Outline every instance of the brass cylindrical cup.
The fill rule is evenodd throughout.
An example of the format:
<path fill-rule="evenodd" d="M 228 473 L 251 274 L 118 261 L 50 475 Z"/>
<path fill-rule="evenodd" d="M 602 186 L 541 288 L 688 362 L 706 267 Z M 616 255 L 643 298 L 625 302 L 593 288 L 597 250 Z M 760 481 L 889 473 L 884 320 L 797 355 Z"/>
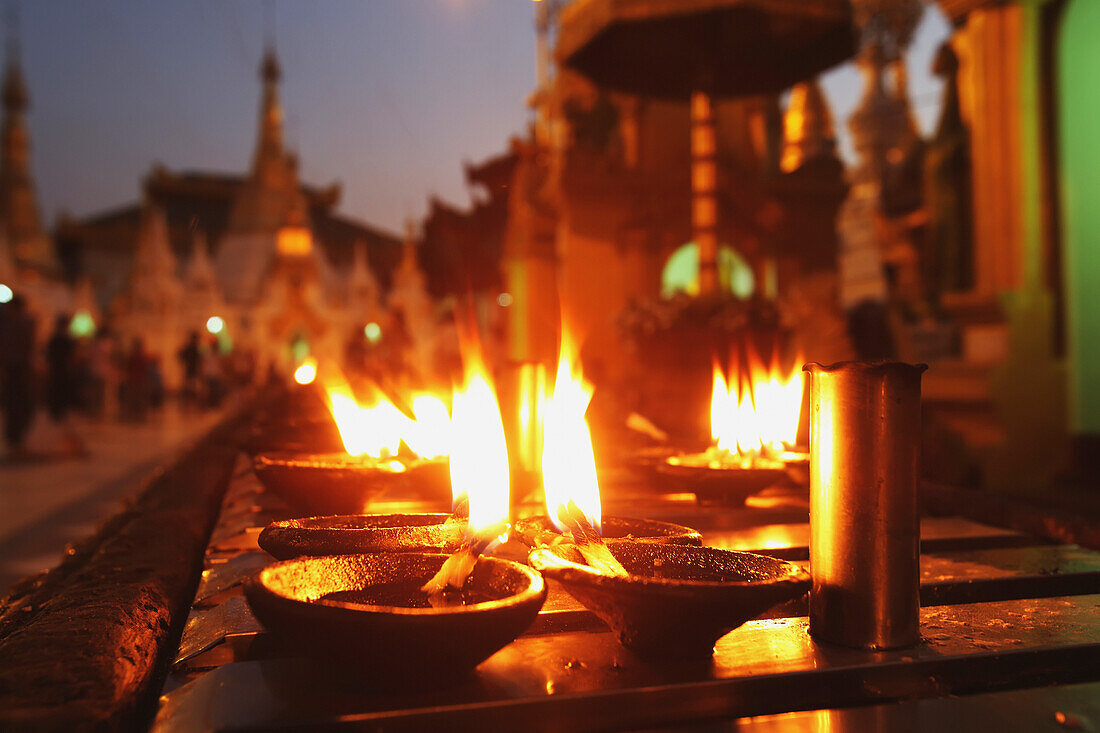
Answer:
<path fill-rule="evenodd" d="M 809 609 L 810 633 L 815 639 L 851 647 L 881 649 L 910 646 L 919 642 L 919 547 L 920 535 L 917 496 L 921 419 L 920 385 L 924 364 L 844 362 L 832 365 L 808 364 L 803 369 L 810 373 L 810 562 L 813 581 Z"/>

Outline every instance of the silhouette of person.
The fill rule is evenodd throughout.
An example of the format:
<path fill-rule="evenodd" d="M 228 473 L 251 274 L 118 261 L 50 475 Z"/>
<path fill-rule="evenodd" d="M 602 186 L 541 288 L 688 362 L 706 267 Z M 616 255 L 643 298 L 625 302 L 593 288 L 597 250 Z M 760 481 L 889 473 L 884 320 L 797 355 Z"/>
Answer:
<path fill-rule="evenodd" d="M 184 373 L 184 399 L 185 403 L 197 404 L 201 384 L 200 369 L 202 358 L 198 331 L 191 331 L 185 344 L 179 351 L 177 355 L 183 367 Z"/>
<path fill-rule="evenodd" d="M 32 357 L 34 349 L 35 335 L 34 319 L 28 311 L 23 297 L 17 294 L 5 305 L 0 307 L 0 391 L 4 414 L 4 434 L 12 458 L 25 458 L 24 440 L 33 418 L 34 407 L 32 387 L 33 378 Z"/>
<path fill-rule="evenodd" d="M 67 420 L 68 412 L 76 405 L 78 390 L 78 377 L 76 365 L 76 343 L 69 332 L 70 317 L 64 315 L 58 315 L 55 320 L 55 326 L 46 348 L 47 378 L 46 403 L 51 420 L 62 428 L 64 435 L 63 452 L 71 454 L 82 454 L 86 451 L 83 442 L 76 434 Z"/>
<path fill-rule="evenodd" d="M 143 340 L 138 336 L 132 340 L 130 351 L 126 358 L 126 374 L 124 387 L 125 397 L 123 401 L 130 419 L 144 421 L 148 404 L 148 356 L 145 351 Z"/>
<path fill-rule="evenodd" d="M 75 343 L 68 331 L 69 318 L 64 315 L 58 315 L 55 320 L 55 327 L 46 347 L 47 377 L 47 390 L 46 399 L 48 412 L 53 421 L 59 423 L 63 421 L 74 401 L 73 369 L 74 365 Z"/>

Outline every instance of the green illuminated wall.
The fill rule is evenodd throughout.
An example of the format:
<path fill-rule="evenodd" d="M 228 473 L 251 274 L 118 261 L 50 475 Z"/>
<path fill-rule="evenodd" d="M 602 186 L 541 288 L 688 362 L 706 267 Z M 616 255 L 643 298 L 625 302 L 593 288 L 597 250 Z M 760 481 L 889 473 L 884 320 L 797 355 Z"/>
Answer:
<path fill-rule="evenodd" d="M 1071 0 L 1065 11 L 1058 47 L 1057 66 L 1063 242 L 1069 364 L 1071 419 L 1070 430 L 1076 433 L 1100 434 L 1100 0 Z"/>
<path fill-rule="evenodd" d="M 699 295 L 699 255 L 698 246 L 691 241 L 676 250 L 665 263 L 661 278 L 661 297 L 670 298 L 679 292 L 694 296 Z M 752 269 L 748 262 L 730 247 L 724 245 L 719 248 L 718 258 L 719 278 L 722 290 L 730 292 L 739 299 L 746 299 L 753 294 L 755 287 L 755 280 Z"/>

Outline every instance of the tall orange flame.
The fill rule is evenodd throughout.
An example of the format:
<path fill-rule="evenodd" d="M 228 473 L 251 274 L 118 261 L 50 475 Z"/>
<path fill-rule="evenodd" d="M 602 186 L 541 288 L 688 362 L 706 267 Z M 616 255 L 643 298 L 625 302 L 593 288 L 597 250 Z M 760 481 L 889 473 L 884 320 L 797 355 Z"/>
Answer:
<path fill-rule="evenodd" d="M 563 324 L 559 360 L 554 390 L 545 407 L 542 470 L 547 511 L 555 526 L 564 533 L 567 528 L 558 516 L 572 501 L 597 532 L 601 530 L 601 502 L 592 443 L 585 416 L 592 394 L 592 387 L 581 376 L 577 351 L 568 331 Z"/>
<path fill-rule="evenodd" d="M 451 428 L 450 473 L 453 493 L 456 499 L 466 496 L 469 504 L 469 527 L 471 533 L 482 532 L 506 523 L 508 519 L 510 479 L 508 456 L 502 419 L 498 402 L 479 352 L 464 349 L 465 374 L 463 387 L 455 390 L 452 407 Z"/>
<path fill-rule="evenodd" d="M 728 380 L 717 363 L 714 367 L 711 406 L 711 432 L 717 448 L 733 454 L 750 455 L 765 449 L 779 451 L 796 444 L 803 397 L 804 382 L 800 366 L 804 358 L 799 354 L 789 372 L 784 373 L 779 364 L 779 356 L 774 354 L 769 365 L 765 368 L 750 346 L 747 350 L 747 368 L 743 370 L 734 362 Z"/>
<path fill-rule="evenodd" d="M 410 420 L 385 397 L 379 396 L 371 406 L 362 408 L 346 385 L 328 387 L 331 410 L 346 451 L 353 456 L 367 455 L 374 458 L 397 455 L 403 435 L 407 432 Z"/>
<path fill-rule="evenodd" d="M 375 458 L 393 457 L 398 454 L 401 442 L 405 442 L 414 453 L 425 458 L 435 458 L 449 454 L 450 434 L 450 418 L 445 404 L 439 398 L 429 394 L 417 394 L 411 403 L 416 420 L 403 413 L 374 383 L 366 385 L 369 395 L 368 399 L 359 402 L 340 370 L 327 369 L 323 380 L 329 400 L 330 409 L 346 451 L 353 456 L 366 455 Z"/>
<path fill-rule="evenodd" d="M 451 435 L 451 421 L 446 404 L 439 398 L 434 395 L 425 393 L 414 396 L 411 406 L 415 419 L 409 422 L 404 437 L 405 442 L 412 451 L 423 458 L 436 458 L 448 455 L 450 451 Z"/>

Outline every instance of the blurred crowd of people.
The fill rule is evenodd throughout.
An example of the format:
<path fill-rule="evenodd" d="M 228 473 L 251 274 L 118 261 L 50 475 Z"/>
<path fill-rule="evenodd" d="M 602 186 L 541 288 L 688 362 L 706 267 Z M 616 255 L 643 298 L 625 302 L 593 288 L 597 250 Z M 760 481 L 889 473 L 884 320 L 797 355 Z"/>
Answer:
<path fill-rule="evenodd" d="M 30 457 L 25 442 L 39 410 L 43 408 L 49 418 L 60 430 L 61 444 L 49 450 L 52 455 L 84 455 L 85 445 L 74 428 L 72 415 L 81 415 L 93 421 L 115 420 L 141 422 L 159 413 L 167 397 L 162 358 L 148 351 L 141 338 L 126 340 L 104 327 L 89 336 L 77 337 L 71 333 L 71 318 L 59 314 L 44 344 L 37 343 L 35 320 L 20 295 L 0 307 L 0 404 L 3 414 L 3 430 L 10 460 Z M 216 337 L 201 338 L 198 332 L 191 333 L 177 355 L 184 381 L 178 395 L 180 406 L 186 409 L 218 408 L 234 385 L 252 380 L 247 354 L 225 354 Z"/>

